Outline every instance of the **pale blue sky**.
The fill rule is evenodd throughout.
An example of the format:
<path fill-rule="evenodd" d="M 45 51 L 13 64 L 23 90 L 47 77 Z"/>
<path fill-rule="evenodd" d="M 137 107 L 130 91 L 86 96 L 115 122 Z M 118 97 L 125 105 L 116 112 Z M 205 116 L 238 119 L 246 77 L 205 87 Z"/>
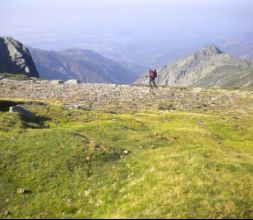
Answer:
<path fill-rule="evenodd" d="M 42 0 L 44 1 L 38 0 L 37 1 L 31 0 L 1 0 L 1 4 L 4 5 L 16 4 L 21 5 L 27 6 L 32 5 L 57 5 L 61 4 L 72 5 L 76 4 L 87 5 L 94 5 L 96 6 L 100 4 L 101 5 L 154 5 L 187 5 L 191 4 L 204 5 L 217 5 L 222 6 L 220 5 L 232 6 L 230 5 L 239 6 L 252 6 L 252 0 Z"/>
<path fill-rule="evenodd" d="M 19 25 L 25 26 L 28 25 L 41 25 L 66 24 L 70 24 L 74 22 L 82 21 L 86 20 L 95 24 L 99 24 L 103 25 L 103 21 L 105 17 L 105 23 L 109 21 L 114 23 L 121 22 L 123 16 L 127 16 L 137 18 L 150 17 L 150 11 L 154 10 L 154 16 L 161 16 L 161 22 L 164 22 L 164 13 L 171 13 L 173 16 L 182 14 L 182 19 L 190 19 L 194 17 L 193 21 L 202 20 L 203 13 L 206 14 L 204 18 L 208 18 L 210 20 L 215 16 L 219 16 L 220 20 L 231 18 L 231 26 L 235 20 L 236 22 L 235 16 L 247 26 L 249 22 L 247 20 L 252 18 L 253 0 L 179 0 L 175 1 L 171 0 L 88 0 L 17 0 L 0 0 L 0 23 L 3 33 L 7 29 L 15 28 Z M 174 17 L 169 18 L 168 25 L 173 18 Z M 147 22 L 148 22 L 153 19 L 148 19 Z M 223 13 L 225 17 L 221 17 Z M 96 23 L 98 21 L 101 23 Z"/>
<path fill-rule="evenodd" d="M 29 43 L 28 37 L 34 42 L 40 38 L 45 37 L 50 34 L 57 38 L 63 38 L 71 32 L 76 35 L 82 33 L 89 32 L 95 34 L 99 32 L 116 32 L 123 31 L 127 32 L 140 31 L 146 32 L 151 30 L 158 31 L 170 31 L 176 29 L 182 32 L 189 31 L 205 33 L 214 32 L 221 33 L 228 32 L 248 32 L 252 31 L 253 12 L 253 0 L 149 0 L 0 0 L 0 36 L 4 36 L 9 35 Z"/>

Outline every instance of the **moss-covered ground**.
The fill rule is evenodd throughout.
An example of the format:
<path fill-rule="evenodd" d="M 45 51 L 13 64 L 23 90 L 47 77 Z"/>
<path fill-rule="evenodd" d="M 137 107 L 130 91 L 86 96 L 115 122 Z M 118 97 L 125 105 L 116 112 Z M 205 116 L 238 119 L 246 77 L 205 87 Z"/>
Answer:
<path fill-rule="evenodd" d="M 0 218 L 253 218 L 253 117 L 251 109 L 247 109 L 248 113 L 226 114 L 226 110 L 217 112 L 197 112 L 141 111 L 125 114 L 113 114 L 93 111 L 75 110 L 67 110 L 62 104 L 39 102 L 24 102 L 25 107 L 36 114 L 36 118 L 32 120 L 25 119 L 16 113 L 0 112 Z"/>

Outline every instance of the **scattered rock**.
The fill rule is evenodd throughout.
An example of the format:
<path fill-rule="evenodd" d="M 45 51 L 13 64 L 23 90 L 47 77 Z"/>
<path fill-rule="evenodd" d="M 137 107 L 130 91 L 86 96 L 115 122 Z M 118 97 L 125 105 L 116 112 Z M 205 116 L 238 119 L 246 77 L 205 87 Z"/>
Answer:
<path fill-rule="evenodd" d="M 96 205 L 97 209 L 99 207 L 103 204 L 102 200 L 98 200 L 95 205 Z"/>
<path fill-rule="evenodd" d="M 200 93 L 202 90 L 202 88 L 196 87 L 198 88 L 193 88 L 192 91 L 194 93 Z"/>
<path fill-rule="evenodd" d="M 86 190 L 84 193 L 84 196 L 87 197 L 91 194 L 91 191 L 90 190 Z"/>
<path fill-rule="evenodd" d="M 67 204 L 71 206 L 75 203 L 72 202 L 74 201 L 70 199 L 66 199 Z"/>
<path fill-rule="evenodd" d="M 32 191 L 21 188 L 18 188 L 16 192 L 18 194 L 27 194 L 31 192 Z"/>
<path fill-rule="evenodd" d="M 199 127 L 204 127 L 204 125 L 203 121 L 198 121 L 197 124 Z"/>
<path fill-rule="evenodd" d="M 86 161 L 90 161 L 91 159 L 90 155 L 89 157 L 88 155 L 86 158 Z"/>
<path fill-rule="evenodd" d="M 69 104 L 65 106 L 70 110 L 76 109 L 81 110 L 90 111 L 91 109 L 91 107 L 87 105 L 83 104 Z"/>
<path fill-rule="evenodd" d="M 53 80 L 49 82 L 52 84 L 55 85 L 63 84 L 64 82 L 60 80 Z"/>
<path fill-rule="evenodd" d="M 215 110 L 232 109 L 236 110 L 240 109 L 243 104 L 248 105 L 253 102 L 253 95 L 251 91 L 243 91 L 237 92 L 226 90 L 210 90 L 198 88 L 193 89 L 191 88 L 160 88 L 150 95 L 149 88 L 124 85 L 119 85 L 115 87 L 109 84 L 83 84 L 75 85 L 71 84 L 67 85 L 59 85 L 60 81 L 54 81 L 57 83 L 53 87 L 51 83 L 43 82 L 37 83 L 24 81 L 2 80 L 0 98 L 7 98 L 5 97 L 20 99 L 29 98 L 43 101 L 48 99 L 55 100 L 59 100 L 65 105 L 67 109 L 93 110 L 98 111 L 107 112 L 112 114 L 117 113 L 135 112 L 139 110 L 151 110 L 172 111 L 189 111 L 193 112 L 196 111 Z M 236 107 L 235 103 L 240 103 L 240 106 Z M 241 94 L 242 92 L 245 94 L 242 98 Z M 234 101 L 231 103 L 231 95 Z M 241 112 L 243 114 L 245 110 L 243 108 Z M 9 106 L 14 106 L 14 104 Z"/>
<path fill-rule="evenodd" d="M 79 80 L 71 79 L 73 80 L 69 80 L 64 83 L 67 85 L 73 85 L 80 84 L 80 81 Z"/>
<path fill-rule="evenodd" d="M 242 114 L 247 114 L 247 112 L 243 109 L 239 109 L 238 112 Z"/>

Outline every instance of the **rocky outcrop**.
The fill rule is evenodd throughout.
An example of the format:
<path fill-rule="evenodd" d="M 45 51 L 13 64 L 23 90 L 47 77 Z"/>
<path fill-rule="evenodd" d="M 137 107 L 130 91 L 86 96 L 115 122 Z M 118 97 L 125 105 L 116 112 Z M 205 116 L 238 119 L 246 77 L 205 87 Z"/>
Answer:
<path fill-rule="evenodd" d="M 30 77 L 39 77 L 39 75 L 29 51 L 26 47 L 23 46 L 23 44 L 17 41 L 10 37 L 3 37 L 5 38 L 0 38 L 0 73 L 24 74 Z"/>
<path fill-rule="evenodd" d="M 158 75 L 157 82 L 159 85 L 176 86 L 188 86 L 211 87 L 248 87 L 253 86 L 253 74 L 251 73 L 253 69 L 252 63 L 243 60 L 237 59 L 223 52 L 215 46 L 211 45 L 196 52 L 172 64 L 165 66 L 159 70 Z M 136 84 L 148 84 L 148 79 L 142 77 L 134 83 Z"/>

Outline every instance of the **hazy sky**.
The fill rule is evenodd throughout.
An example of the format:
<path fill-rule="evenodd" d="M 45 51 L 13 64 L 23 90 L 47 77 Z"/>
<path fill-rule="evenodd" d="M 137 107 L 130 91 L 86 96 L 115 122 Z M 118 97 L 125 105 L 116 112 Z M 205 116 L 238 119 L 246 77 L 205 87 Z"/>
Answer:
<path fill-rule="evenodd" d="M 0 36 L 10 35 L 24 41 L 29 43 L 26 37 L 28 36 L 34 40 L 39 36 L 40 37 L 50 34 L 63 38 L 65 34 L 73 33 L 77 34 L 87 31 L 95 34 L 99 32 L 110 32 L 125 31 L 130 33 L 132 31 L 168 31 L 176 29 L 181 31 L 206 32 L 248 32 L 252 31 L 253 12 L 253 0 L 178 0 L 174 1 L 170 0 L 0 0 Z"/>
<path fill-rule="evenodd" d="M 3 5 L 11 5 L 11 4 L 28 6 L 35 5 L 64 5 L 62 4 L 69 5 L 74 5 L 74 4 L 95 6 L 102 5 L 148 5 L 189 5 L 196 4 L 201 5 L 199 4 L 206 5 L 223 5 L 232 6 L 230 5 L 239 6 L 252 6 L 252 0 L 240 0 L 242 1 L 236 0 L 42 0 L 44 1 L 38 0 L 36 1 L 32 0 L 2 0 L 1 3 Z"/>
<path fill-rule="evenodd" d="M 231 27 L 237 19 L 242 23 L 245 22 L 246 27 L 253 19 L 253 0 L 178 0 L 174 1 L 170 0 L 0 0 L 0 18 L 1 32 L 20 25 L 24 26 L 29 25 L 40 25 L 69 24 L 77 22 L 90 22 L 102 26 L 109 22 L 118 24 L 122 21 L 128 21 L 139 20 L 145 24 L 153 20 L 159 23 L 159 15 L 161 23 L 173 24 L 174 18 L 178 19 L 187 20 L 199 23 L 203 22 L 203 18 L 207 20 L 206 26 L 213 23 L 207 23 L 216 19 L 216 15 L 222 24 L 223 20 L 231 19 Z"/>

